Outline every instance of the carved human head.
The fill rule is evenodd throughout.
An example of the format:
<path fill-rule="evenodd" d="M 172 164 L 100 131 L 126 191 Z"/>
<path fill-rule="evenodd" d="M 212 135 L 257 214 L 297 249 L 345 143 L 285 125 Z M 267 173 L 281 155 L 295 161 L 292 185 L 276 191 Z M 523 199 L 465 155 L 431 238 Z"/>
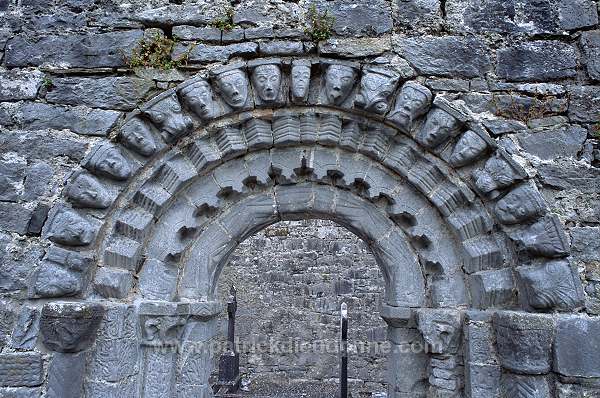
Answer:
<path fill-rule="evenodd" d="M 161 131 L 163 137 L 166 141 L 170 141 L 190 130 L 193 126 L 193 122 L 187 115 L 183 114 L 181 106 L 175 93 L 174 93 L 147 108 L 143 110 L 143 111 Z"/>
<path fill-rule="evenodd" d="M 66 195 L 74 205 L 81 207 L 85 207 L 103 209 L 109 207 L 112 201 L 109 191 L 94 177 L 92 175 L 85 173 L 78 173 L 66 188 Z"/>
<path fill-rule="evenodd" d="M 473 176 L 477 189 L 483 194 L 493 199 L 500 195 L 499 189 L 500 190 L 513 184 L 519 177 L 513 167 L 507 162 L 499 157 L 495 156 L 487 161 L 483 169 L 477 170 L 473 172 Z"/>
<path fill-rule="evenodd" d="M 74 211 L 67 208 L 62 208 L 55 213 L 49 225 L 47 232 L 47 238 L 54 242 L 70 246 L 83 246 L 91 243 L 96 233 L 94 226 Z"/>
<path fill-rule="evenodd" d="M 355 106 L 359 108 L 379 114 L 385 114 L 389 108 L 390 103 L 390 99 L 399 81 L 399 75 L 391 70 L 381 68 L 371 67 L 366 69 L 362 77 L 360 85 L 360 90 L 355 100 Z"/>
<path fill-rule="evenodd" d="M 125 158 L 117 147 L 109 143 L 105 143 L 96 148 L 84 162 L 84 167 L 96 174 L 116 180 L 126 180 L 131 175 L 132 170 L 127 159 Z"/>
<path fill-rule="evenodd" d="M 435 148 L 450 138 L 460 133 L 461 125 L 460 121 L 444 110 L 440 108 L 436 108 L 429 112 L 425 122 L 421 129 L 417 134 L 415 138 L 422 145 L 428 148 Z"/>
<path fill-rule="evenodd" d="M 258 98 L 266 103 L 270 103 L 274 101 L 279 97 L 281 82 L 281 70 L 278 63 L 266 63 L 255 66 L 252 70 L 251 76 L 253 87 Z"/>
<path fill-rule="evenodd" d="M 246 104 L 248 97 L 248 80 L 245 72 L 242 69 L 236 68 L 235 69 L 227 70 L 220 73 L 215 76 L 216 87 L 225 102 L 234 109 L 242 109 Z"/>
<path fill-rule="evenodd" d="M 292 62 L 291 77 L 291 89 L 293 102 L 302 102 L 306 101 L 308 96 L 311 76 L 311 63 L 307 60 L 296 60 Z"/>
<path fill-rule="evenodd" d="M 455 167 L 461 167 L 472 163 L 480 157 L 485 152 L 488 147 L 488 145 L 485 140 L 472 130 L 467 130 L 461 137 L 454 148 L 449 161 L 450 164 Z"/>
<path fill-rule="evenodd" d="M 157 147 L 155 140 L 148 126 L 139 118 L 133 118 L 122 126 L 120 133 L 120 141 L 128 148 L 143 156 L 150 156 L 156 151 Z"/>
<path fill-rule="evenodd" d="M 349 66 L 337 64 L 333 64 L 327 67 L 325 75 L 325 99 L 328 104 L 337 105 L 341 105 L 349 96 L 353 88 L 356 77 L 356 73 L 355 69 Z"/>
<path fill-rule="evenodd" d="M 460 344 L 461 332 L 461 316 L 458 311 L 448 310 L 424 310 L 418 312 L 418 327 L 422 334 L 424 339 L 432 353 L 437 354 L 453 354 L 457 352 Z"/>
<path fill-rule="evenodd" d="M 202 120 L 208 120 L 215 117 L 216 107 L 211 86 L 206 80 L 200 80 L 186 86 L 179 91 L 183 100 L 192 112 Z"/>
<path fill-rule="evenodd" d="M 527 300 L 530 306 L 536 309 L 541 310 L 557 309 L 564 310 L 571 310 L 582 304 L 582 299 L 581 294 L 577 286 L 579 280 L 574 277 L 573 272 L 568 261 L 560 260 L 552 260 L 538 266 L 526 267 L 520 268 L 518 272 L 526 291 Z"/>
<path fill-rule="evenodd" d="M 399 128 L 408 133 L 412 130 L 415 120 L 419 117 L 427 113 L 431 104 L 433 95 L 428 88 L 414 81 L 410 81 L 404 84 L 397 97 L 394 109 L 390 114 L 389 119 L 395 123 Z"/>
<path fill-rule="evenodd" d="M 495 212 L 501 223 L 506 224 L 514 224 L 526 221 L 539 216 L 543 214 L 545 210 L 544 202 L 539 192 L 530 186 L 522 186 L 513 190 L 496 203 Z"/>

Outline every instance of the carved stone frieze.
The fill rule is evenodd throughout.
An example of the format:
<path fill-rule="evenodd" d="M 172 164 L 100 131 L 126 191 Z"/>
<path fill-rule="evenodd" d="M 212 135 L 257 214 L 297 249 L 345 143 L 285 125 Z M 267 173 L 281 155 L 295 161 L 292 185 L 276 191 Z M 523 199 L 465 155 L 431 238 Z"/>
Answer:
<path fill-rule="evenodd" d="M 191 118 L 184 114 L 176 94 L 173 93 L 161 99 L 157 102 L 143 108 L 142 111 L 159 129 L 163 138 L 167 142 L 171 142 L 175 140 L 180 136 L 185 134 L 194 126 Z"/>
<path fill-rule="evenodd" d="M 215 99 L 215 94 L 211 86 L 207 81 L 202 79 L 185 86 L 180 89 L 179 93 L 183 101 L 190 110 L 199 118 L 203 121 L 207 121 L 216 117 L 222 113 L 221 107 Z"/>
<path fill-rule="evenodd" d="M 93 149 L 92 151 L 83 162 L 83 166 L 93 173 L 102 176 L 119 181 L 127 180 L 132 175 L 132 167 L 128 159 L 127 160 L 118 147 L 109 143 L 104 143 Z"/>
<path fill-rule="evenodd" d="M 449 162 L 454 167 L 461 167 L 473 163 L 477 160 L 482 157 L 485 152 L 488 148 L 488 143 L 474 131 L 468 130 L 462 135 L 453 149 Z"/>
<path fill-rule="evenodd" d="M 312 63 L 308 60 L 295 60 L 292 62 L 291 73 L 291 96 L 292 102 L 301 104 L 306 102 L 308 98 L 311 78 L 311 69 Z"/>
<path fill-rule="evenodd" d="M 431 106 L 433 95 L 431 91 L 426 87 L 414 81 L 409 81 L 403 85 L 396 98 L 394 109 L 388 114 L 387 119 L 402 131 L 408 134 L 412 131 L 418 118 L 426 114 Z"/>
<path fill-rule="evenodd" d="M 486 161 L 484 168 L 474 171 L 473 174 L 475 185 L 479 192 L 491 199 L 498 197 L 503 189 L 507 188 L 521 178 L 521 177 L 511 164 L 499 156 L 495 156 Z"/>
<path fill-rule="evenodd" d="M 460 120 L 459 120 L 445 110 L 440 108 L 433 108 L 427 115 L 425 122 L 415 137 L 416 141 L 425 147 L 431 149 L 436 148 L 451 138 L 459 134 L 462 126 Z"/>
<path fill-rule="evenodd" d="M 248 109 L 250 105 L 249 87 L 249 83 L 244 64 L 238 63 L 219 68 L 211 72 L 211 76 L 215 83 L 216 91 L 226 103 L 229 106 L 234 110 L 239 110 Z"/>
<path fill-rule="evenodd" d="M 354 107 L 380 115 L 386 114 L 390 106 L 391 98 L 399 81 L 399 74 L 392 70 L 380 67 L 366 67 L 363 72 L 359 91 L 354 101 Z"/>
<path fill-rule="evenodd" d="M 66 188 L 65 194 L 73 204 L 75 207 L 86 207 L 91 208 L 104 209 L 110 206 L 114 199 L 114 194 L 107 188 L 95 177 L 88 173 L 82 172 L 77 172 L 74 176 Z"/>
<path fill-rule="evenodd" d="M 417 311 L 418 317 L 418 327 L 422 334 L 424 339 L 428 346 L 431 353 L 438 354 L 457 354 L 462 334 L 462 317 L 460 311 L 450 310 L 441 310 L 425 309 Z"/>
<path fill-rule="evenodd" d="M 277 59 L 264 59 L 260 60 L 254 60 L 247 63 L 250 70 L 252 86 L 255 97 L 255 104 L 258 106 L 270 106 L 284 103 L 285 99 L 283 92 L 282 85 L 283 81 L 281 67 L 281 60 Z"/>
<path fill-rule="evenodd" d="M 151 130 L 150 126 L 147 125 L 145 121 L 138 117 L 133 117 L 121 127 L 119 137 L 124 146 L 140 155 L 147 157 L 152 155 L 157 151 L 158 145 Z"/>
<path fill-rule="evenodd" d="M 341 106 L 346 102 L 353 90 L 357 79 L 357 70 L 355 67 L 345 64 L 330 63 L 326 66 L 323 79 L 323 85 L 321 95 L 321 102 L 328 105 Z"/>
<path fill-rule="evenodd" d="M 564 257 L 568 255 L 570 251 L 570 245 L 564 231 L 561 223 L 557 216 L 553 215 L 548 215 L 539 221 L 523 230 L 518 230 L 511 233 L 511 237 L 522 245 L 526 250 L 532 254 L 551 258 Z"/>

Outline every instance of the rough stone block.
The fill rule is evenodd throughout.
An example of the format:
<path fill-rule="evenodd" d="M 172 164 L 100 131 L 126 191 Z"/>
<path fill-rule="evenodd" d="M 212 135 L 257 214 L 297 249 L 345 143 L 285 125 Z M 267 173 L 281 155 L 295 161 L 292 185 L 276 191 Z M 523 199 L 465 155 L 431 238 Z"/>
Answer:
<path fill-rule="evenodd" d="M 27 233 L 29 222 L 34 211 L 28 209 L 20 204 L 8 202 L 0 202 L 0 227 L 3 231 L 14 232 L 24 236 Z"/>
<path fill-rule="evenodd" d="M 502 367 L 516 373 L 525 374 L 544 374 L 549 372 L 551 363 L 551 350 L 554 334 L 554 321 L 551 316 L 535 314 L 504 311 L 494 314 L 494 326 L 496 337 L 498 354 Z"/>
<path fill-rule="evenodd" d="M 40 324 L 39 325 L 40 317 L 40 313 L 38 309 L 34 307 L 25 306 L 21 308 L 13 329 L 11 337 L 10 346 L 17 349 L 24 350 L 32 350 L 35 346 L 39 332 Z"/>
<path fill-rule="evenodd" d="M 317 2 L 317 9 L 321 12 L 327 10 L 335 17 L 335 21 L 333 29 L 336 34 L 344 36 L 366 36 L 379 35 L 391 31 L 393 27 L 393 23 L 390 4 L 382 0 L 377 0 L 361 3 L 357 3 L 351 0 L 336 0 L 332 2 Z"/>
<path fill-rule="evenodd" d="M 24 188 L 24 181 L 27 164 L 26 159 L 19 157 L 15 157 L 4 160 L 0 160 L 0 201 L 17 202 L 19 196 L 18 192 Z"/>
<path fill-rule="evenodd" d="M 138 242 L 124 237 L 120 237 L 113 240 L 109 246 L 104 250 L 104 264 L 109 267 L 122 268 L 122 269 L 135 272 L 141 259 L 141 244 Z"/>
<path fill-rule="evenodd" d="M 573 122 L 585 122 L 594 123 L 600 120 L 600 87 L 594 86 L 569 86 L 568 90 L 570 98 L 568 113 L 569 119 Z"/>
<path fill-rule="evenodd" d="M 80 398 L 83 394 L 83 381 L 85 376 L 86 360 L 87 353 L 68 354 L 70 353 L 55 353 L 50 362 L 48 373 L 47 391 L 45 396 L 49 398 Z"/>
<path fill-rule="evenodd" d="M 108 77 L 104 78 L 58 78 L 52 80 L 52 89 L 48 91 L 46 98 L 49 103 L 72 105 L 82 105 L 95 108 L 113 109 L 120 110 L 132 110 L 145 98 L 146 98 L 154 86 L 154 83 L 150 79 L 145 79 L 126 77 Z"/>
<path fill-rule="evenodd" d="M 554 361 L 553 368 L 555 372 L 567 377 L 585 379 L 598 382 L 600 377 L 600 356 L 597 355 L 600 349 L 600 320 L 583 316 L 561 316 L 558 321 L 554 349 Z"/>
<path fill-rule="evenodd" d="M 245 42 L 243 43 L 239 43 L 220 46 L 213 46 L 202 44 L 195 45 L 189 52 L 188 61 L 192 63 L 226 62 L 231 58 L 237 56 L 250 56 L 258 54 L 258 44 L 251 42 Z M 187 52 L 190 48 L 188 44 L 181 43 L 177 44 L 172 54 L 173 59 L 177 59 Z"/>
<path fill-rule="evenodd" d="M 501 387 L 500 383 L 501 377 L 501 368 L 497 365 L 467 363 L 465 366 L 465 394 L 467 398 L 501 398 Z"/>
<path fill-rule="evenodd" d="M 569 232 L 570 232 L 572 239 L 572 248 L 573 254 L 577 260 L 584 262 L 600 262 L 600 227 L 572 227 Z"/>
<path fill-rule="evenodd" d="M 591 0 L 572 0 L 568 1 L 563 1 L 558 3 L 558 9 L 560 28 L 567 30 L 574 30 L 593 26 L 598 24 L 598 7 L 595 1 Z"/>
<path fill-rule="evenodd" d="M 588 31 L 581 34 L 580 42 L 583 52 L 588 73 L 589 76 L 594 80 L 600 80 L 600 31 L 596 30 L 597 31 Z"/>
<path fill-rule="evenodd" d="M 197 5 L 191 5 L 174 3 L 162 7 L 142 8 L 141 10 L 134 12 L 127 16 L 127 19 L 141 23 L 146 26 L 153 27 L 157 27 L 179 25 L 184 25 L 201 26 L 211 23 L 210 14 L 207 10 Z"/>
<path fill-rule="evenodd" d="M 330 39 L 319 43 L 319 53 L 323 55 L 330 56 L 332 55 L 345 58 L 356 58 L 381 55 L 381 54 L 392 49 L 391 39 L 388 37 L 374 38 L 367 37 L 363 38 L 351 38 L 353 39 L 337 38 Z M 406 67 L 411 68 L 406 65 Z"/>
<path fill-rule="evenodd" d="M 561 157 L 565 157 L 576 158 L 578 154 L 582 149 L 587 136 L 587 130 L 583 128 L 575 126 L 568 126 L 541 132 L 522 134 L 516 135 L 521 146 L 525 151 L 542 159 L 547 160 L 552 160 Z"/>
<path fill-rule="evenodd" d="M 484 75 L 491 67 L 489 52 L 484 43 L 474 38 L 464 38 L 453 36 L 439 37 L 425 36 L 416 38 L 402 38 L 396 43 L 400 53 L 420 74 L 449 77 L 476 77 Z"/>
<path fill-rule="evenodd" d="M 103 296 L 107 298 L 123 298 L 127 296 L 133 285 L 133 277 L 130 272 L 125 270 L 112 268 L 100 268 L 96 273 L 94 281 L 94 288 Z"/>
<path fill-rule="evenodd" d="M 226 32 L 214 27 L 198 27 L 186 25 L 180 26 L 174 26 L 172 30 L 173 36 L 181 40 L 199 40 L 204 42 L 221 43 L 222 34 Z M 243 34 L 239 40 L 239 41 L 243 40 Z"/>
<path fill-rule="evenodd" d="M 498 51 L 497 75 L 501 78 L 510 81 L 545 81 L 572 77 L 576 75 L 577 61 L 577 55 L 574 47 L 568 44 L 558 41 L 535 41 L 503 49 Z"/>
<path fill-rule="evenodd" d="M 0 101 L 11 101 L 35 99 L 38 91 L 41 86 L 43 75 L 40 71 L 14 70 L 8 70 L 10 71 L 0 72 Z"/>
<path fill-rule="evenodd" d="M 432 28 L 437 28 L 441 22 L 442 16 L 441 4 L 440 0 L 401 0 L 396 2 L 396 7 L 394 10 L 394 19 L 404 26 L 412 28 L 416 26 L 420 26 Z"/>
<path fill-rule="evenodd" d="M 259 53 L 266 55 L 302 55 L 304 52 L 304 47 L 302 42 L 294 41 L 289 41 L 277 40 L 275 41 L 267 41 L 259 43 Z"/>
<path fill-rule="evenodd" d="M 41 385 L 43 381 L 43 367 L 41 354 L 36 353 L 9 353 L 5 354 L 0 354 L 0 387 L 32 387 Z"/>
<path fill-rule="evenodd" d="M 20 387 L 18 388 L 0 388 L 0 395 L 4 398 L 38 398 L 42 396 L 42 388 L 36 388 Z"/>
<path fill-rule="evenodd" d="M 47 64 L 55 66 L 75 68 L 109 68 L 126 66 L 126 61 L 122 54 L 128 54 L 134 48 L 142 37 L 143 32 L 139 30 L 128 30 L 115 32 L 80 35 L 56 36 L 45 36 L 35 42 L 27 39 L 25 34 L 18 35 L 7 42 L 5 52 L 5 62 L 8 67 L 24 67 L 29 65 L 36 66 Z"/>
<path fill-rule="evenodd" d="M 429 348 L 429 352 L 436 354 L 456 354 L 459 348 L 462 335 L 462 316 L 460 312 L 456 310 L 449 310 L 441 309 L 437 310 L 431 309 L 422 309 L 417 311 L 418 317 L 418 327 L 423 335 L 423 337 Z"/>
<path fill-rule="evenodd" d="M 551 391 L 547 377 L 541 376 L 523 376 L 507 373 L 502 376 L 502 386 L 503 396 L 510 397 L 542 398 L 552 397 Z"/>
<path fill-rule="evenodd" d="M 488 308 L 502 308 L 514 304 L 516 296 L 516 289 L 511 269 L 507 269 L 486 271 L 478 272 L 474 274 L 470 275 L 470 284 L 473 306 L 483 309 Z"/>
<path fill-rule="evenodd" d="M 50 129 L 63 130 L 68 129 L 78 134 L 98 136 L 105 136 L 116 124 L 121 115 L 120 112 L 107 110 L 91 109 L 83 106 L 71 107 L 58 106 L 41 103 L 26 103 L 21 107 L 19 115 L 20 124 L 24 127 L 30 129 Z"/>

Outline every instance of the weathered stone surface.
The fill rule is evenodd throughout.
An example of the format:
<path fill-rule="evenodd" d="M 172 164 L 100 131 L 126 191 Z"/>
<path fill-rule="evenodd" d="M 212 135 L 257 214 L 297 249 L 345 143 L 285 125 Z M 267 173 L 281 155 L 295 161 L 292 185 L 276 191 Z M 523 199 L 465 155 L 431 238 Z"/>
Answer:
<path fill-rule="evenodd" d="M 550 370 L 551 358 L 551 350 L 554 332 L 554 322 L 551 316 L 506 311 L 494 314 L 494 326 L 496 337 L 498 354 L 502 367 L 516 373 L 527 374 L 544 374 Z"/>
<path fill-rule="evenodd" d="M 542 398 L 551 397 L 550 386 L 547 378 L 543 376 L 523 376 L 507 373 L 505 373 L 502 378 L 503 392 L 504 392 L 503 396 L 508 397 Z"/>
<path fill-rule="evenodd" d="M 583 128 L 575 126 L 571 126 L 545 131 L 517 135 L 520 144 L 525 151 L 545 160 L 550 160 L 559 157 L 568 157 L 575 158 L 582 149 L 584 143 L 587 137 L 587 130 Z"/>
<path fill-rule="evenodd" d="M 459 311 L 451 310 L 425 310 L 423 309 L 418 311 L 418 327 L 423 335 L 424 340 L 427 344 L 431 353 L 438 354 L 456 354 L 458 350 L 462 333 L 462 317 Z"/>
<path fill-rule="evenodd" d="M 55 129 L 59 130 L 68 129 L 76 133 L 84 135 L 104 136 L 115 126 L 122 113 L 115 111 L 92 109 L 83 106 L 71 107 L 58 106 L 41 103 L 28 103 L 22 106 L 18 117 L 21 125 L 28 129 Z"/>
<path fill-rule="evenodd" d="M 51 303 L 45 304 L 42 310 L 40 331 L 43 338 L 44 345 L 53 351 L 65 353 L 72 353 L 85 350 L 91 346 L 94 342 L 97 331 L 104 315 L 104 307 L 99 304 L 81 303 L 70 303 L 66 302 L 60 303 Z"/>
<path fill-rule="evenodd" d="M 110 382 L 120 382 L 131 376 L 135 375 L 138 371 L 139 342 L 135 339 L 129 339 L 121 338 L 119 339 L 113 339 L 98 341 L 96 347 L 91 364 L 91 373 L 94 379 Z"/>
<path fill-rule="evenodd" d="M 550 187 L 563 190 L 576 189 L 584 193 L 596 193 L 600 191 L 600 170 L 594 168 L 584 167 L 577 165 L 560 164 L 542 164 L 537 167 L 538 172 L 544 184 Z"/>
<path fill-rule="evenodd" d="M 437 37 L 425 36 L 416 38 L 394 38 L 394 45 L 400 53 L 420 74 L 450 77 L 474 77 L 481 76 L 491 69 L 491 65 L 489 57 L 489 51 L 483 42 L 474 38 L 464 38 L 453 36 Z"/>
<path fill-rule="evenodd" d="M 36 353 L 9 353 L 5 354 L 0 354 L 0 387 L 31 387 L 41 385 L 43 381 L 43 367 L 41 354 Z"/>
<path fill-rule="evenodd" d="M 562 1 L 558 3 L 558 9 L 560 28 L 567 30 L 573 30 L 593 26 L 598 24 L 598 8 L 596 2 L 592 0 L 572 0 L 568 1 Z"/>
<path fill-rule="evenodd" d="M 576 75 L 577 61 L 577 55 L 574 47 L 568 44 L 558 41 L 534 41 L 499 50 L 498 52 L 497 73 L 500 78 L 510 81 L 546 81 L 572 77 Z"/>
<path fill-rule="evenodd" d="M 24 350 L 32 350 L 35 346 L 39 331 L 40 311 L 36 308 L 28 306 L 23 306 L 20 311 L 16 321 L 12 332 L 10 345 L 14 348 Z"/>
<path fill-rule="evenodd" d="M 235 56 L 247 56 L 256 55 L 258 51 L 258 44 L 251 42 L 240 43 L 220 46 L 213 46 L 202 44 L 198 44 L 193 47 L 189 53 L 188 62 L 193 63 L 227 62 L 231 58 Z M 174 49 L 172 55 L 173 59 L 177 59 L 190 49 L 189 45 L 180 42 Z"/>
<path fill-rule="evenodd" d="M 8 67 L 22 67 L 30 65 L 36 66 L 41 65 L 50 65 L 55 67 L 88 68 L 121 67 L 126 65 L 126 60 L 123 54 L 128 55 L 142 37 L 142 31 L 136 30 L 84 35 L 58 36 L 46 36 L 34 42 L 30 40 L 24 35 L 18 35 L 7 42 L 5 52 L 5 62 Z"/>
<path fill-rule="evenodd" d="M 133 277 L 129 271 L 115 268 L 100 268 L 96 273 L 94 284 L 95 289 L 103 296 L 107 298 L 123 298 L 127 296 L 133 284 Z"/>
<path fill-rule="evenodd" d="M 0 202 L 0 228 L 4 231 L 14 232 L 23 235 L 27 232 L 29 221 L 32 215 L 32 211 L 20 204 L 8 202 Z"/>
<path fill-rule="evenodd" d="M 50 208 L 47 204 L 43 203 L 38 203 L 35 208 L 28 223 L 27 232 L 28 235 L 40 235 L 44 224 L 47 218 Z"/>
<path fill-rule="evenodd" d="M 19 197 L 19 193 L 23 188 L 23 180 L 25 176 L 26 161 L 23 157 L 17 156 L 11 156 L 4 159 L 0 159 L 0 200 L 5 201 L 16 202 Z"/>
<path fill-rule="evenodd" d="M 587 379 L 593 378 L 600 379 L 600 358 L 597 354 L 600 349 L 600 320 L 583 316 L 563 316 L 558 321 L 554 351 L 554 371 L 564 376 Z"/>
<path fill-rule="evenodd" d="M 600 80 L 600 31 L 596 30 L 597 31 L 588 31 L 581 34 L 580 42 L 583 52 L 588 73 L 593 80 Z"/>
<path fill-rule="evenodd" d="M 37 162 L 27 167 L 25 179 L 23 186 L 23 193 L 21 198 L 26 201 L 34 201 L 47 194 L 54 176 L 54 170 L 47 162 Z"/>
<path fill-rule="evenodd" d="M 391 51 L 391 39 L 388 37 L 382 37 L 380 38 L 357 38 L 347 39 L 341 38 L 329 39 L 326 41 L 319 43 L 319 52 L 324 55 L 334 55 L 349 58 L 354 58 L 379 55 L 387 51 Z"/>
<path fill-rule="evenodd" d="M 558 13 L 554 3 L 550 0 L 529 1 L 525 0 L 449 0 L 446 4 L 446 11 L 447 17 L 454 31 L 488 32 L 537 34 L 558 32 Z"/>
<path fill-rule="evenodd" d="M 71 137 L 67 137 L 63 134 L 43 132 L 17 131 L 12 132 L 4 130 L 0 137 L 0 144 L 5 152 L 14 152 L 26 158 L 30 161 L 40 160 L 38 159 L 47 160 L 60 156 L 65 156 L 72 160 L 81 160 L 85 154 L 88 144 L 84 142 Z"/>
<path fill-rule="evenodd" d="M 173 26 L 172 32 L 174 37 L 183 40 L 199 40 L 205 42 L 221 43 L 223 31 L 217 28 L 213 27 L 198 27 L 186 25 L 182 25 L 180 26 Z M 243 38 L 243 30 L 240 39 L 240 42 Z"/>
<path fill-rule="evenodd" d="M 206 12 L 206 8 L 195 5 L 179 5 L 182 3 L 176 3 L 161 7 L 155 7 L 138 11 L 131 15 L 128 15 L 128 19 L 138 22 L 151 27 L 161 27 L 175 25 L 190 25 L 194 26 L 205 25 L 211 22 L 211 16 Z"/>
<path fill-rule="evenodd" d="M 154 86 L 152 81 L 144 79 L 125 77 L 107 77 L 105 78 L 60 78 L 52 80 L 53 85 L 46 95 L 46 100 L 51 103 L 71 105 L 83 105 L 95 108 L 100 108 L 122 110 L 132 110 L 145 98 L 146 98 Z"/>
<path fill-rule="evenodd" d="M 0 388 L 0 395 L 4 398 L 37 398 L 41 397 L 42 393 L 41 388 L 18 387 L 20 388 Z"/>
<path fill-rule="evenodd" d="M 587 122 L 594 123 L 600 119 L 600 88 L 596 86 L 570 86 L 569 89 L 570 100 L 569 109 L 569 117 L 572 122 Z"/>
<path fill-rule="evenodd" d="M 46 397 L 51 398 L 80 398 L 83 394 L 83 381 L 85 377 L 86 353 L 54 353 L 48 369 L 48 379 Z"/>
<path fill-rule="evenodd" d="M 35 70 L 31 71 L 25 70 L 10 70 L 8 71 L 0 71 L 0 101 L 11 101 L 33 99 L 35 98 L 40 87 L 41 87 L 43 75 L 40 71 Z"/>
<path fill-rule="evenodd" d="M 509 306 L 515 302 L 516 289 L 511 269 L 504 269 L 502 270 L 483 271 L 471 275 L 470 280 L 471 296 L 474 307 L 484 309 L 489 308 Z"/>
<path fill-rule="evenodd" d="M 467 397 L 474 398 L 483 397 L 496 398 L 500 397 L 501 385 L 500 387 L 501 372 L 501 368 L 497 365 L 471 363 L 467 363 L 465 366 L 465 392 Z"/>
<path fill-rule="evenodd" d="M 366 36 L 379 35 L 391 31 L 393 26 L 393 21 L 391 15 L 391 8 L 389 3 L 383 0 L 376 0 L 368 2 L 358 3 L 351 0 L 336 0 L 332 2 L 321 2 L 317 3 L 318 10 L 322 12 L 329 10 L 330 14 L 335 17 L 335 21 L 333 29 L 338 35 L 347 36 Z"/>
<path fill-rule="evenodd" d="M 280 40 L 276 41 L 260 42 L 259 45 L 259 53 L 266 55 L 301 55 L 304 51 L 304 47 L 302 42 L 294 41 L 285 41 Z"/>
<path fill-rule="evenodd" d="M 408 28 L 414 29 L 415 26 L 421 26 L 431 28 L 437 28 L 442 19 L 441 0 L 401 0 L 395 2 L 394 15 L 394 19 L 402 25 Z"/>
<path fill-rule="evenodd" d="M 569 229 L 572 239 L 572 248 L 573 254 L 577 260 L 585 262 L 600 262 L 600 227 L 573 227 Z"/>
<path fill-rule="evenodd" d="M 42 248 L 35 244 L 27 244 L 15 241 L 11 238 L 10 234 L 0 233 L 0 262 L 3 266 L 0 266 L 0 292 L 4 293 L 11 292 L 18 292 L 25 293 L 27 289 L 27 280 L 31 272 L 32 265 L 37 263 L 45 253 Z"/>

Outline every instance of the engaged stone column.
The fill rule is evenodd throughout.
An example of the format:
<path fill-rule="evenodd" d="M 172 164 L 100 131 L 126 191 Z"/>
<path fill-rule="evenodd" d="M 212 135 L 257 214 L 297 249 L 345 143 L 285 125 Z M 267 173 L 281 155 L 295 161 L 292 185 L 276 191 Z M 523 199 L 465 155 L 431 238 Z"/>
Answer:
<path fill-rule="evenodd" d="M 182 332 L 188 316 L 186 306 L 179 303 L 159 301 L 141 302 L 138 311 L 140 319 L 143 373 L 143 382 L 141 388 L 141 396 L 145 398 L 171 398 L 173 394 L 175 383 L 177 354 Z"/>
<path fill-rule="evenodd" d="M 385 304 L 381 307 L 381 316 L 388 325 L 388 338 L 391 345 L 387 363 L 388 371 L 388 398 L 425 398 L 427 386 L 427 371 L 428 359 L 420 332 L 416 329 L 415 314 L 413 309 L 405 307 L 395 307 Z"/>
<path fill-rule="evenodd" d="M 185 327 L 178 365 L 177 398 L 208 398 L 213 397 L 212 389 L 208 382 L 210 374 L 213 369 L 213 360 L 217 330 L 217 316 L 222 310 L 222 303 L 215 301 L 209 302 L 194 302 L 182 304 L 188 314 L 188 321 Z"/>

